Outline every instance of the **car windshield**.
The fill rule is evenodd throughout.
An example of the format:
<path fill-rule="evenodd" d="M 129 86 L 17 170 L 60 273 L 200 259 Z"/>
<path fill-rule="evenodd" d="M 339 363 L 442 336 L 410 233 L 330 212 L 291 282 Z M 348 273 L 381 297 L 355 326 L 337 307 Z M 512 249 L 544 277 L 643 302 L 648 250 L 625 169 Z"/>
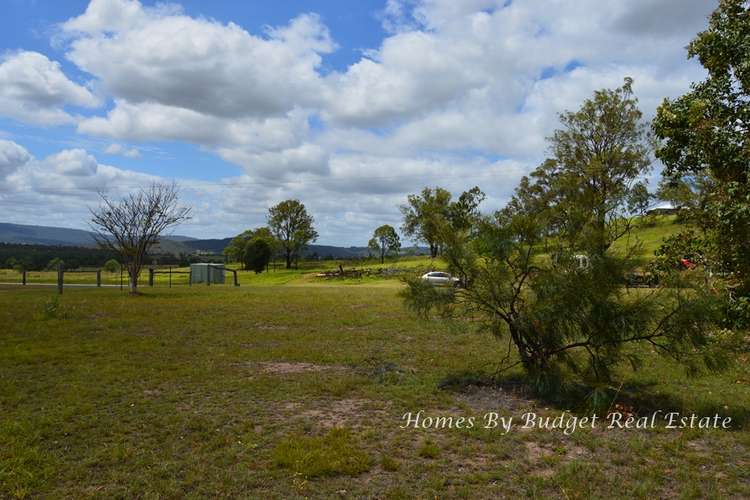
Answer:
<path fill-rule="evenodd" d="M 432 278 L 433 277 L 439 277 L 444 278 L 448 277 L 448 275 L 447 273 L 439 272 L 435 272 L 431 273 Z"/>

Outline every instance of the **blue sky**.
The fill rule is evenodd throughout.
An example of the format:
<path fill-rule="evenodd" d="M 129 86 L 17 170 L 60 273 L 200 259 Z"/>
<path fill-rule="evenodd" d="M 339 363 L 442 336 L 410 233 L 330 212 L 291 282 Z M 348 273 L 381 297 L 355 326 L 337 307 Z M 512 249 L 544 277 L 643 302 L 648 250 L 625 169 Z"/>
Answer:
<path fill-rule="evenodd" d="M 357 9 L 350 9 L 351 2 L 326 0 L 310 1 L 239 2 L 231 0 L 193 0 L 179 2 L 187 15 L 218 20 L 223 23 L 234 22 L 252 33 L 260 34 L 269 26 L 278 26 L 301 14 L 312 12 L 319 14 L 334 35 L 340 48 L 325 57 L 323 71 L 344 70 L 359 59 L 366 48 L 377 46 L 386 34 L 381 24 L 384 6 L 382 1 L 361 0 L 357 2 Z M 62 64 L 65 74 L 75 81 L 82 83 L 91 77 L 64 58 L 64 50 L 55 48 L 51 42 L 58 25 L 86 10 L 89 0 L 10 0 L 0 21 L 0 46 L 5 50 L 33 50 L 49 55 Z M 149 162 L 142 159 L 117 158 L 118 164 L 129 169 L 171 177 L 187 176 L 204 180 L 215 180 L 240 173 L 241 167 L 230 164 L 196 146 L 175 141 L 165 142 L 156 141 L 148 145 L 152 152 Z M 103 158 L 113 157 L 102 152 L 109 143 L 91 138 L 87 141 L 75 136 L 75 127 L 61 127 L 57 129 L 31 130 L 23 124 L 0 117 L 0 129 L 29 139 L 28 150 L 39 156 L 49 155 L 66 146 L 84 144 L 94 151 L 101 150 Z M 80 108 L 78 112 L 84 115 L 94 115 L 99 111 Z M 143 6 L 151 6 L 165 2 L 142 1 Z"/>
<path fill-rule="evenodd" d="M 235 2 L 187 0 L 170 3 L 132 0 L 6 0 L 0 20 L 0 208 L 2 221 L 86 228 L 88 207 L 96 205 L 99 191 L 115 198 L 152 181 L 177 180 L 184 202 L 193 206 L 195 217 L 176 232 L 199 237 L 224 237 L 264 223 L 267 207 L 289 197 L 302 200 L 316 219 L 321 244 L 364 245 L 375 227 L 385 223 L 400 226 L 398 205 L 424 186 L 440 185 L 457 194 L 477 184 L 487 193 L 486 212 L 503 206 L 519 179 L 546 157 L 545 139 L 555 127 L 558 112 L 576 107 L 597 88 L 619 86 L 626 75 L 635 78 L 635 91 L 648 118 L 663 98 L 681 94 L 704 75 L 698 63 L 687 60 L 684 46 L 705 24 L 714 0 L 583 0 L 573 3 L 554 0 L 412 0 Z"/>

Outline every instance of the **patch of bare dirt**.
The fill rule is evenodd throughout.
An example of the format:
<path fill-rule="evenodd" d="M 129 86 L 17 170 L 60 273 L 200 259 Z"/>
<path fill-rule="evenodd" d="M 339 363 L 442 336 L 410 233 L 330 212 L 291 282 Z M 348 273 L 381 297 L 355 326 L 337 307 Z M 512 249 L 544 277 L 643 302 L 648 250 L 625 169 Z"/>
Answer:
<path fill-rule="evenodd" d="M 535 462 L 542 458 L 554 455 L 554 451 L 542 446 L 537 443 L 532 441 L 525 442 L 528 458 L 533 462 Z"/>
<path fill-rule="evenodd" d="M 299 362 L 260 362 L 252 364 L 258 367 L 262 372 L 267 373 L 283 375 L 288 374 L 294 374 L 314 372 L 320 372 L 330 370 L 342 370 L 347 368 L 339 365 L 320 365 L 311 363 Z"/>
<path fill-rule="evenodd" d="M 281 325 L 267 324 L 256 323 L 252 328 L 256 330 L 273 331 L 287 330 L 289 327 L 285 325 Z"/>
<path fill-rule="evenodd" d="M 534 401 L 526 398 L 517 392 L 497 387 L 474 387 L 469 390 L 456 394 L 456 399 L 459 403 L 468 407 L 474 412 L 479 414 L 490 411 L 504 411 L 516 413 L 520 410 L 523 411 L 533 409 L 535 406 Z"/>
<path fill-rule="evenodd" d="M 388 414 L 383 402 L 377 402 L 367 399 L 342 399 L 333 401 L 320 401 L 313 407 L 299 411 L 301 403 L 287 403 L 284 407 L 288 410 L 294 410 L 300 418 L 310 421 L 324 428 L 343 427 L 356 428 L 366 426 L 371 426 L 380 419 L 386 418 Z"/>

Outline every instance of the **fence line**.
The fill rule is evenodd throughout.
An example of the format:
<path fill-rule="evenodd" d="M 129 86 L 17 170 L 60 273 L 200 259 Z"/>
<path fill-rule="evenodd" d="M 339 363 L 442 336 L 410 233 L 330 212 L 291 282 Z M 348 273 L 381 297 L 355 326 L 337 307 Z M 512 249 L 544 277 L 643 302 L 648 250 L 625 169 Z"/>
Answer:
<path fill-rule="evenodd" d="M 64 286 L 73 287 L 116 287 L 119 285 L 113 284 L 102 284 L 102 269 L 79 269 L 65 270 L 62 264 L 59 264 L 56 270 L 56 281 L 51 283 L 32 283 L 28 281 L 28 270 L 21 270 L 21 283 L 0 283 L 0 285 L 23 286 L 55 286 L 59 294 L 62 294 Z M 171 288 L 173 284 L 172 275 L 188 275 L 187 285 L 192 287 L 192 270 L 186 271 L 174 270 L 172 266 L 167 267 L 166 269 L 153 266 L 148 266 L 148 287 L 155 287 L 155 276 L 159 274 L 168 276 L 168 287 Z M 85 273 L 96 273 L 96 279 L 95 284 L 91 284 L 71 283 L 65 284 L 65 274 L 82 274 Z M 236 287 L 240 286 L 238 276 L 238 271 L 234 269 L 222 268 L 226 272 L 231 272 L 233 276 L 232 284 Z M 121 291 L 124 290 L 124 272 L 122 266 L 120 269 L 120 280 L 119 287 Z M 210 286 L 212 269 L 214 265 L 208 266 L 207 286 Z M 138 276 L 135 280 L 140 281 Z"/>

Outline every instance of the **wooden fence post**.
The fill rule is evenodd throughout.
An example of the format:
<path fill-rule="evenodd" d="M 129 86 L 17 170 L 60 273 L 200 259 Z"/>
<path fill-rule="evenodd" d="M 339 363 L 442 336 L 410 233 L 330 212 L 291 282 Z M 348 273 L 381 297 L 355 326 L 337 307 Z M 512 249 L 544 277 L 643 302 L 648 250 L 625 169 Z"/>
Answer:
<path fill-rule="evenodd" d="M 63 264 L 59 262 L 58 266 L 58 270 L 57 283 L 58 293 L 61 294 L 63 293 L 63 283 L 64 275 Z"/>
<path fill-rule="evenodd" d="M 210 286 L 211 278 L 211 270 L 212 266 L 209 264 L 207 267 L 206 280 L 207 286 Z"/>
<path fill-rule="evenodd" d="M 96 271 L 96 283 L 97 287 L 101 287 L 101 271 L 100 269 Z"/>
<path fill-rule="evenodd" d="M 149 279 L 148 283 L 149 287 L 153 287 L 154 285 L 154 269 L 151 267 L 149 267 Z"/>
<path fill-rule="evenodd" d="M 26 285 L 27 281 L 27 274 L 26 270 L 23 270 L 22 273 L 22 285 Z"/>
<path fill-rule="evenodd" d="M 120 269 L 120 289 L 122 292 L 123 288 L 123 269 L 121 264 Z"/>
<path fill-rule="evenodd" d="M 239 286 L 238 277 L 238 272 L 237 270 L 233 270 L 234 287 L 235 286 Z"/>
<path fill-rule="evenodd" d="M 192 268 L 191 268 L 188 274 L 189 274 L 189 286 L 192 286 Z"/>
<path fill-rule="evenodd" d="M 170 265 L 169 270 L 169 288 L 171 288 L 172 282 L 172 268 Z"/>

